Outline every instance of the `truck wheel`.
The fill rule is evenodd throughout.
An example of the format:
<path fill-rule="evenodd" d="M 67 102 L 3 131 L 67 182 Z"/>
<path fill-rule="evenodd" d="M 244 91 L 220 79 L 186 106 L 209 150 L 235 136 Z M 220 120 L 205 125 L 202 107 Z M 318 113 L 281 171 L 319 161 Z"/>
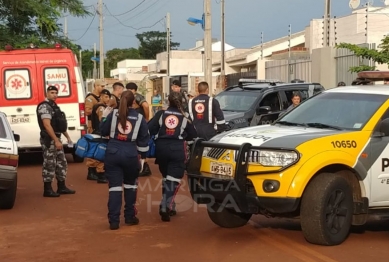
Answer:
<path fill-rule="evenodd" d="M 353 208 L 353 197 L 351 187 L 346 179 L 339 175 L 332 173 L 322 173 L 311 181 L 305 191 L 302 198 L 300 214 L 301 218 L 301 225 L 304 236 L 307 241 L 314 244 L 330 246 L 341 244 L 348 236 L 352 222 Z"/>
<path fill-rule="evenodd" d="M 207 205 L 207 209 L 208 215 L 212 222 L 221 227 L 226 228 L 234 228 L 241 227 L 247 224 L 247 223 L 250 219 L 252 215 L 253 214 L 239 213 L 238 213 L 231 209 L 223 207 L 220 204 L 216 203 L 212 205 Z"/>
<path fill-rule="evenodd" d="M 12 185 L 9 189 L 5 190 L 0 190 L 0 209 L 11 209 L 14 207 L 15 199 L 16 201 L 17 183 L 17 179 L 15 179 Z"/>
<path fill-rule="evenodd" d="M 78 156 L 74 153 L 72 153 L 74 163 L 75 162 L 76 163 L 80 163 L 84 162 L 84 158 Z"/>

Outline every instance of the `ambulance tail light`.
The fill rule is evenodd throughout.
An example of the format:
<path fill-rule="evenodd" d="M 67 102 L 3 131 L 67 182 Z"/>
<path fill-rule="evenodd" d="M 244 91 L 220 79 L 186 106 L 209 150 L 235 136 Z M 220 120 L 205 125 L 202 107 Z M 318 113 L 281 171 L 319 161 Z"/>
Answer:
<path fill-rule="evenodd" d="M 55 45 L 55 49 L 61 49 L 62 47 L 63 46 L 59 43 L 56 43 Z"/>
<path fill-rule="evenodd" d="M 6 52 L 7 51 L 9 51 L 13 50 L 13 47 L 11 45 L 7 44 L 5 47 Z"/>
<path fill-rule="evenodd" d="M 80 125 L 85 125 L 86 123 L 85 107 L 85 104 L 83 103 L 79 103 L 79 107 L 80 121 Z"/>

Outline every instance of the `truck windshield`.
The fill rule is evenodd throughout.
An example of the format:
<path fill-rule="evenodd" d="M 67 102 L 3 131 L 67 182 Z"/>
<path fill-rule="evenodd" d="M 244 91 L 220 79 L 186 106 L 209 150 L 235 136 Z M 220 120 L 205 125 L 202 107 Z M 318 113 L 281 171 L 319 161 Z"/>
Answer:
<path fill-rule="evenodd" d="M 257 94 L 253 92 L 223 92 L 214 97 L 219 101 L 220 105 L 220 106 L 223 111 L 227 111 L 244 112 L 248 110 L 258 98 L 258 94 Z"/>
<path fill-rule="evenodd" d="M 276 121 L 281 123 L 290 124 L 302 125 L 321 128 L 335 128 L 353 130 L 361 130 L 364 126 L 378 109 L 389 97 L 385 95 L 367 94 L 334 93 L 333 93 L 329 92 L 320 94 L 302 103 L 294 109 Z"/>

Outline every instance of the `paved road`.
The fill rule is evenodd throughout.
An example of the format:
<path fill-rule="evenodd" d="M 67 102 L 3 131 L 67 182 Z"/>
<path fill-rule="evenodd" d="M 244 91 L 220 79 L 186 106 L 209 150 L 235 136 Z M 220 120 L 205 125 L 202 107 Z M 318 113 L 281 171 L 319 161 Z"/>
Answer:
<path fill-rule="evenodd" d="M 262 216 L 256 216 L 244 227 L 237 229 L 223 229 L 216 226 L 209 220 L 204 207 L 195 206 L 189 196 L 186 186 L 182 187 L 177 200 L 179 214 L 169 223 L 161 222 L 158 213 L 158 205 L 160 198 L 160 179 L 156 166 L 152 165 L 153 176 L 140 179 L 141 190 L 138 195 L 138 204 L 140 225 L 131 227 L 123 225 L 118 231 L 109 231 L 107 219 L 107 186 L 86 180 L 86 167 L 82 164 L 70 163 L 68 185 L 77 190 L 77 194 L 53 199 L 42 198 L 41 165 L 39 159 L 34 163 L 29 156 L 29 161 L 19 167 L 19 180 L 17 200 L 14 210 L 0 211 L 0 262 L 7 262 L 81 262 L 166 261 L 170 262 L 181 261 L 189 262 L 208 261 L 234 262 L 238 261 L 329 262 L 364 262 L 368 261 L 381 262 L 389 262 L 389 221 L 372 221 L 365 228 L 365 232 L 354 231 L 343 245 L 332 247 L 325 247 L 308 244 L 304 239 L 297 221 L 281 219 L 269 219 Z"/>

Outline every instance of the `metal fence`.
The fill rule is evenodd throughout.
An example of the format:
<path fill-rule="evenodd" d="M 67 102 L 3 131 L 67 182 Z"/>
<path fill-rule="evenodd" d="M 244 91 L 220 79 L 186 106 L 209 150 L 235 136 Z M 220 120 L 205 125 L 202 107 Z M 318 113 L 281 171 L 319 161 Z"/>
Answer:
<path fill-rule="evenodd" d="M 306 82 L 311 82 L 311 66 L 312 62 L 309 58 L 309 60 L 290 60 L 290 62 L 287 60 L 277 60 L 269 61 L 265 62 L 265 72 L 266 78 L 273 79 L 278 79 L 281 81 L 288 82 L 288 80 L 298 79 L 303 80 Z M 290 79 L 288 78 L 290 73 Z"/>
<path fill-rule="evenodd" d="M 358 66 L 363 65 L 367 65 L 371 66 L 374 65 L 374 62 L 368 59 L 358 58 L 360 57 L 355 56 L 353 52 L 347 49 L 340 48 L 336 50 L 336 82 L 344 81 L 347 85 L 351 85 L 352 81 L 357 78 L 357 73 L 350 72 L 350 67 Z M 371 44 L 361 44 L 357 46 L 363 47 L 367 47 L 370 49 L 376 49 L 376 44 L 375 43 Z"/>

